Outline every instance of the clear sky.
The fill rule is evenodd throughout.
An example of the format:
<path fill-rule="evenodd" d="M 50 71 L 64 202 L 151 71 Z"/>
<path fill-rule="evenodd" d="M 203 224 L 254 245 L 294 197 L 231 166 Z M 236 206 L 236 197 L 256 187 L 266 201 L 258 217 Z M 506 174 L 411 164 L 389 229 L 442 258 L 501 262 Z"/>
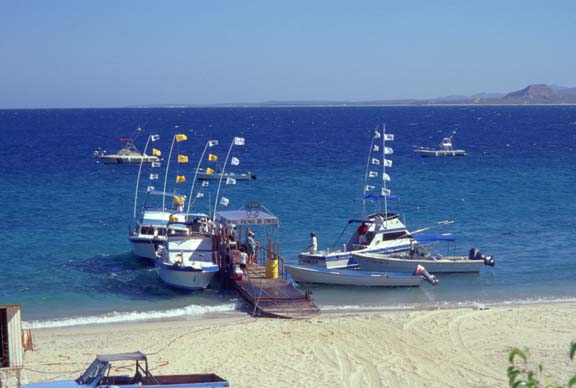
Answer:
<path fill-rule="evenodd" d="M 404 98 L 426 98 L 457 94 L 470 95 L 479 92 L 505 92 L 520 89 L 532 83 L 545 83 L 576 87 L 576 1 L 488 0 L 479 1 L 407 0 L 352 1 L 196 0 L 100 0 L 96 1 L 60 0 L 0 0 L 0 108 L 87 107 L 114 107 L 145 104 L 200 104 L 281 100 L 344 100 L 355 101 Z"/>

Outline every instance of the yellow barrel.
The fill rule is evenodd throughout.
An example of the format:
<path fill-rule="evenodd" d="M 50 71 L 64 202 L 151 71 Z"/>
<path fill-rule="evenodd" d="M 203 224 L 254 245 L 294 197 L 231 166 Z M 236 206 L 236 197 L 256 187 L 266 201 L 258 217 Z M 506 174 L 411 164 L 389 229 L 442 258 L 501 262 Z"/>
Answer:
<path fill-rule="evenodd" d="M 266 277 L 272 279 L 278 278 L 278 259 L 276 258 L 269 258 L 266 263 L 266 269 L 265 274 L 266 272 Z"/>

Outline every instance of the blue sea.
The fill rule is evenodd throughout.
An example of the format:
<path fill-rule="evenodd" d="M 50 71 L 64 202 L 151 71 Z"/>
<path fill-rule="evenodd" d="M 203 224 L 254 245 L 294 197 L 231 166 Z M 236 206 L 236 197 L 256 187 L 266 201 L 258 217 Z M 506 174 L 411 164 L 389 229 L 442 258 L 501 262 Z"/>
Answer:
<path fill-rule="evenodd" d="M 187 175 L 187 183 L 167 188 L 187 195 L 194 167 L 207 140 L 218 139 L 221 144 L 211 150 L 223 159 L 234 136 L 245 137 L 246 145 L 233 148 L 233 155 L 241 160 L 237 171 L 251 170 L 258 176 L 255 181 L 223 186 L 222 194 L 231 200 L 227 208 L 236 209 L 250 201 L 258 201 L 280 218 L 280 253 L 290 262 L 297 262 L 297 253 L 306 248 L 310 231 L 317 232 L 320 248 L 331 247 L 349 219 L 360 217 L 360 202 L 353 200 L 361 194 L 368 150 L 374 128 L 385 123 L 388 133 L 394 134 L 390 189 L 399 196 L 402 215 L 411 230 L 428 227 L 446 219 L 455 223 L 432 229 L 436 233 L 453 233 L 457 239 L 455 253 L 466 254 L 472 246 L 496 258 L 495 268 L 485 267 L 479 275 L 443 275 L 437 287 L 385 289 L 313 286 L 307 287 L 322 310 L 394 309 L 550 302 L 576 299 L 576 200 L 576 106 L 488 106 L 420 107 L 391 107 L 208 108 L 0 110 L 1 155 L 0 213 L 4 228 L 0 253 L 0 304 L 20 303 L 28 327 L 62 326 L 75 324 L 170 318 L 190 318 L 238 312 L 243 303 L 234 292 L 211 289 L 198 293 L 188 293 L 165 287 L 149 264 L 131 254 L 127 235 L 133 212 L 138 165 L 98 165 L 92 154 L 98 146 L 113 153 L 121 145 L 118 139 L 135 135 L 137 126 L 145 129 L 134 141 L 142 149 L 148 134 L 157 133 L 162 137 L 155 145 L 166 158 L 174 133 L 187 133 L 188 142 L 177 143 L 176 152 L 190 156 L 190 165 L 172 163 L 170 176 Z M 467 158 L 422 158 L 413 152 L 413 146 L 436 146 L 443 136 L 455 130 L 454 146 L 468 150 Z M 206 196 L 194 210 L 205 211 L 213 197 Z M 141 188 L 150 184 L 144 179 Z"/>

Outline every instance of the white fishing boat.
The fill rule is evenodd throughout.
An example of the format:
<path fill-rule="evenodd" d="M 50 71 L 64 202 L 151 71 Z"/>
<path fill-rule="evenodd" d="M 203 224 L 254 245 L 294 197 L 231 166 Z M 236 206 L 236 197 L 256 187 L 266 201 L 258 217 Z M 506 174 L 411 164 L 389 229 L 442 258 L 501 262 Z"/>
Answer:
<path fill-rule="evenodd" d="M 136 133 L 133 138 L 121 138 L 120 141 L 124 143 L 123 147 L 118 150 L 115 154 L 109 154 L 106 150 L 102 150 L 100 147 L 94 151 L 94 155 L 98 162 L 101 162 L 107 164 L 136 164 L 158 162 L 159 160 L 158 156 L 154 155 L 146 155 L 146 148 L 143 153 L 138 150 L 134 143 L 143 130 L 141 127 L 136 129 Z M 151 138 L 158 139 L 159 135 L 150 135 L 146 147 Z"/>
<path fill-rule="evenodd" d="M 424 279 L 433 285 L 437 285 L 438 281 L 436 277 L 428 274 L 424 268 L 417 268 L 417 270 L 412 272 L 382 272 L 366 271 L 354 269 L 331 269 L 299 265 L 285 265 L 284 267 L 288 272 L 294 281 L 298 283 L 306 283 L 332 285 L 354 286 L 377 287 L 419 287 Z"/>
<path fill-rule="evenodd" d="M 155 270 L 163 282 L 173 287 L 189 290 L 200 290 L 206 288 L 219 270 L 219 266 L 214 262 L 212 228 L 209 222 L 209 216 L 205 214 L 195 214 L 180 213 L 171 215 L 166 226 L 168 231 L 166 239 L 157 252 L 158 258 L 155 262 Z"/>
<path fill-rule="evenodd" d="M 242 173 L 226 172 L 223 175 L 222 172 L 211 172 L 207 169 L 198 168 L 197 171 L 197 180 L 219 180 L 223 177 L 224 181 L 229 178 L 236 180 L 252 180 L 256 179 L 256 175 L 252 172 L 248 171 Z"/>
<path fill-rule="evenodd" d="M 424 147 L 418 147 L 413 151 L 424 157 L 433 157 L 456 156 L 466 156 L 466 151 L 461 149 L 453 149 L 452 139 L 456 132 L 457 131 L 453 131 L 452 134 L 443 138 L 437 149 L 430 148 Z"/>

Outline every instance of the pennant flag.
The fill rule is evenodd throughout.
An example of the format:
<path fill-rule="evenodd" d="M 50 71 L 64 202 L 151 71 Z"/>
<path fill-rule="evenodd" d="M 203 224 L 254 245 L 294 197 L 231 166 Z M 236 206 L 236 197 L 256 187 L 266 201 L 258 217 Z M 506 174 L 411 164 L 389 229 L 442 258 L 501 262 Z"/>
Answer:
<path fill-rule="evenodd" d="M 231 161 L 231 165 L 236 166 L 238 166 L 240 164 L 240 160 L 238 158 L 234 157 L 232 157 Z"/>
<path fill-rule="evenodd" d="M 159 174 L 150 174 L 149 179 L 152 180 L 157 180 L 159 178 Z"/>
<path fill-rule="evenodd" d="M 184 155 L 178 155 L 178 163 L 188 163 L 188 156 Z"/>
<path fill-rule="evenodd" d="M 379 131 L 377 130 L 375 130 L 374 133 L 374 138 L 377 139 L 381 137 L 381 135 Z"/>
<path fill-rule="evenodd" d="M 388 189 L 382 188 L 381 191 L 381 195 L 385 196 L 386 195 L 390 195 L 391 193 L 392 192 Z"/>
<path fill-rule="evenodd" d="M 153 148 L 152 150 L 152 154 L 155 156 L 161 156 L 161 151 L 157 149 Z"/>
<path fill-rule="evenodd" d="M 197 199 L 203 198 L 204 197 L 204 193 L 200 192 L 198 192 L 196 196 Z"/>
<path fill-rule="evenodd" d="M 227 177 L 226 182 L 227 186 L 229 184 L 235 185 L 236 184 L 236 180 L 235 178 Z"/>
<path fill-rule="evenodd" d="M 148 192 L 152 191 L 156 188 L 153 186 L 148 186 L 147 189 Z"/>
<path fill-rule="evenodd" d="M 233 144 L 239 146 L 245 145 L 245 138 L 239 137 L 234 137 L 234 139 Z"/>
<path fill-rule="evenodd" d="M 369 177 L 372 178 L 376 177 L 378 176 L 378 172 L 374 171 L 370 171 L 369 173 Z"/>
<path fill-rule="evenodd" d="M 389 147 L 384 147 L 384 154 L 393 154 L 393 149 Z"/>
<path fill-rule="evenodd" d="M 375 165 L 380 165 L 380 160 L 376 158 L 372 158 L 371 163 Z"/>
<path fill-rule="evenodd" d="M 176 178 L 176 183 L 182 183 L 186 181 L 186 177 L 184 176 L 180 176 L 179 174 Z"/>
<path fill-rule="evenodd" d="M 223 206 L 228 206 L 229 202 L 229 199 L 225 197 L 222 197 L 220 203 Z"/>
<path fill-rule="evenodd" d="M 378 145 L 374 144 L 373 147 L 373 152 L 377 152 L 381 149 L 380 148 Z"/>
<path fill-rule="evenodd" d="M 177 195 L 176 194 L 173 198 L 173 203 L 177 205 L 183 205 L 185 201 L 185 196 Z"/>
<path fill-rule="evenodd" d="M 209 140 L 208 142 L 208 146 L 211 147 L 218 145 L 218 140 Z"/>
<path fill-rule="evenodd" d="M 156 168 L 160 167 L 161 166 L 161 162 L 152 162 L 151 165 L 151 167 Z"/>
<path fill-rule="evenodd" d="M 205 174 L 213 174 L 214 172 L 215 171 L 211 168 L 207 168 L 205 172 L 207 173 Z"/>
<path fill-rule="evenodd" d="M 203 181 L 201 186 L 203 187 L 207 187 L 209 186 L 209 182 L 207 181 Z"/>
<path fill-rule="evenodd" d="M 154 142 L 160 139 L 160 136 L 157 134 L 153 134 L 155 135 L 151 135 L 150 138 L 151 141 Z"/>
<path fill-rule="evenodd" d="M 216 161 L 218 160 L 218 156 L 213 154 L 209 154 L 208 156 L 208 160 L 211 161 Z"/>
<path fill-rule="evenodd" d="M 386 159 L 384 159 L 384 161 L 383 165 L 386 167 L 392 167 L 392 160 Z"/>
<path fill-rule="evenodd" d="M 385 173 L 383 175 L 383 180 L 386 181 L 390 181 L 391 179 L 389 175 Z"/>
<path fill-rule="evenodd" d="M 176 142 L 180 142 L 185 141 L 187 140 L 187 136 L 184 134 L 176 134 L 175 136 Z"/>
<path fill-rule="evenodd" d="M 387 141 L 394 141 L 394 135 L 392 134 L 385 134 L 384 136 L 384 140 Z"/>
<path fill-rule="evenodd" d="M 376 187 L 371 185 L 366 185 L 365 187 L 365 191 L 369 191 L 374 189 Z"/>

